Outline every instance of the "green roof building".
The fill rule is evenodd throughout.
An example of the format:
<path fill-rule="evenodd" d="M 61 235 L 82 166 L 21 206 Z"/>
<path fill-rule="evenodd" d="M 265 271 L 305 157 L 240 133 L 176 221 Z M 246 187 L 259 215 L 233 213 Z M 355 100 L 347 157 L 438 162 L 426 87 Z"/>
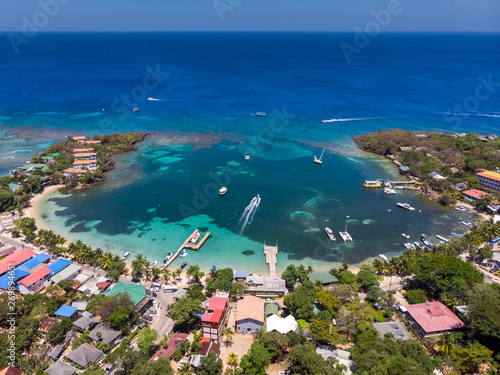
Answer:
<path fill-rule="evenodd" d="M 22 185 L 17 184 L 13 183 L 9 183 L 8 186 L 9 190 L 13 191 L 11 192 L 15 192 L 19 189 L 22 188 Z"/>
<path fill-rule="evenodd" d="M 28 173 L 34 172 L 38 170 L 40 170 L 44 172 L 49 171 L 49 167 L 45 164 L 27 164 L 23 166 L 22 165 L 21 169 L 23 172 Z"/>
<path fill-rule="evenodd" d="M 334 276 L 329 273 L 329 271 L 320 271 L 322 272 L 317 272 L 309 273 L 308 276 L 310 280 L 314 283 L 316 281 L 320 281 L 322 285 L 330 284 L 339 282 L 338 281 L 338 279 Z"/>
<path fill-rule="evenodd" d="M 124 293 L 128 294 L 131 300 L 134 304 L 136 306 L 147 297 L 146 292 L 145 286 L 141 285 L 122 282 L 117 282 L 109 292 L 107 296 L 117 295 L 121 293 Z"/>

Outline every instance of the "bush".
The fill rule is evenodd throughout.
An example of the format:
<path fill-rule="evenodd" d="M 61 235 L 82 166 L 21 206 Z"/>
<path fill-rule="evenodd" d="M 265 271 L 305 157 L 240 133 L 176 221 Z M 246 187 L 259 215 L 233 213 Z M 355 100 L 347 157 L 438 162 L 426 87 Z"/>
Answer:
<path fill-rule="evenodd" d="M 424 290 L 420 289 L 415 289 L 417 290 L 409 290 L 406 292 L 406 296 L 408 300 L 411 304 L 414 304 L 425 303 L 427 299 L 426 300 L 426 295 Z"/>
<path fill-rule="evenodd" d="M 179 347 L 179 349 L 178 349 L 173 353 L 173 357 L 172 357 L 174 361 L 178 362 L 183 357 L 183 353 L 182 352 Z"/>
<path fill-rule="evenodd" d="M 438 203 L 444 206 L 447 206 L 451 204 L 455 204 L 456 203 L 456 199 L 447 194 L 442 194 L 444 195 L 440 195 L 437 200 Z"/>
<path fill-rule="evenodd" d="M 384 313 L 381 311 L 377 311 L 376 320 L 379 322 L 385 322 L 385 320 Z"/>

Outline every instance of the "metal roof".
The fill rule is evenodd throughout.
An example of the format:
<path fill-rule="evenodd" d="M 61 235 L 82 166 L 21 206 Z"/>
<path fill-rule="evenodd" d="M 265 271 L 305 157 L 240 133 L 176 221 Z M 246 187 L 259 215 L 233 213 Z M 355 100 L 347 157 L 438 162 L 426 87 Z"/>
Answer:
<path fill-rule="evenodd" d="M 54 275 L 62 270 L 71 264 L 72 264 L 72 262 L 68 260 L 59 258 L 61 259 L 58 259 L 47 267 L 51 270 Z"/>
<path fill-rule="evenodd" d="M 69 317 L 73 316 L 73 315 L 77 310 L 77 308 L 75 307 L 70 306 L 66 305 L 63 305 L 53 314 L 57 316 Z"/>

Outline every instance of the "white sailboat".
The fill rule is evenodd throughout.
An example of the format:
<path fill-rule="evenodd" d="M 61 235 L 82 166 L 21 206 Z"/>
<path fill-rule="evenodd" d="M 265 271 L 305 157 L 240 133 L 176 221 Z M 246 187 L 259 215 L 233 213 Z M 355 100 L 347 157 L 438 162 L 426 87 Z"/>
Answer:
<path fill-rule="evenodd" d="M 346 222 L 344 231 L 339 231 L 339 233 L 341 237 L 344 241 L 345 242 L 352 242 L 353 240 L 351 236 L 347 231 L 348 222 L 349 216 L 346 217 Z"/>
<path fill-rule="evenodd" d="M 314 156 L 314 163 L 318 164 L 322 164 L 322 159 L 321 161 L 324 151 L 326 150 L 324 149 L 323 149 L 319 159 Z"/>

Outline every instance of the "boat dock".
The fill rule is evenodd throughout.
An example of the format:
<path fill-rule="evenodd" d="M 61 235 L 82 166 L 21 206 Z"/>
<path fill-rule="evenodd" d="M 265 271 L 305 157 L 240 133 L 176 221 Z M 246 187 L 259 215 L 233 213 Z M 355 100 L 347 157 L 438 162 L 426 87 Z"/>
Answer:
<path fill-rule="evenodd" d="M 266 257 L 266 263 L 268 264 L 270 276 L 276 276 L 276 268 L 277 260 L 278 246 L 266 246 L 264 243 L 264 253 Z"/>
<path fill-rule="evenodd" d="M 176 258 L 181 252 L 184 249 L 199 250 L 201 247 L 206 241 L 211 234 L 210 230 L 205 234 L 201 240 L 196 244 L 194 244 L 190 242 L 192 237 L 198 232 L 197 228 L 184 242 L 172 256 L 162 268 L 164 267 L 168 267 Z"/>

